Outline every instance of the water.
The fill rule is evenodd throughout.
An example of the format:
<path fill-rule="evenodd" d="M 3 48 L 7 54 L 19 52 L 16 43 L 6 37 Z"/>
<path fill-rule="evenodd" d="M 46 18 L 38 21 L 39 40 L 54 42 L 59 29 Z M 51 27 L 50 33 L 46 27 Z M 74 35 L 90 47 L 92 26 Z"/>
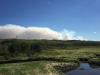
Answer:
<path fill-rule="evenodd" d="M 81 63 L 79 68 L 78 68 L 75 70 L 68 72 L 65 73 L 65 75 L 100 75 L 100 69 L 95 69 L 91 68 L 89 64 L 87 63 Z"/>

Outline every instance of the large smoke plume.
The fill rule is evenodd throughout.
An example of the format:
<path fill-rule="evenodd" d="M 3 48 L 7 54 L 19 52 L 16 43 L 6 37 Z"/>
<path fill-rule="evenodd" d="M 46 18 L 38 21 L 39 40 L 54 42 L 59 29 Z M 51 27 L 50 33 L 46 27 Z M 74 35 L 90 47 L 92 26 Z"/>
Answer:
<path fill-rule="evenodd" d="M 63 31 L 59 32 L 53 30 L 47 27 L 26 27 L 19 25 L 8 24 L 6 25 L 0 25 L 0 39 L 43 39 L 54 40 L 52 39 L 61 40 L 84 40 L 84 38 L 80 36 L 76 36 L 76 33 L 72 31 L 69 31 L 65 29 Z"/>

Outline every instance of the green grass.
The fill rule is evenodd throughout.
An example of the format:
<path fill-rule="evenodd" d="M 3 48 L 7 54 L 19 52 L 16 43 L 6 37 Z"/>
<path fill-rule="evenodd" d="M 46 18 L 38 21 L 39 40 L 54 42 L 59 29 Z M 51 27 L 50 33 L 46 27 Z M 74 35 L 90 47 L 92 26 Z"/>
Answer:
<path fill-rule="evenodd" d="M 56 75 L 56 72 L 52 72 L 55 71 L 52 67 L 46 65 L 48 65 L 48 62 L 44 61 L 46 62 L 42 61 L 34 61 L 34 62 L 20 63 L 6 64 L 0 65 L 0 75 L 50 75 L 51 73 L 55 75 Z"/>
<path fill-rule="evenodd" d="M 64 49 L 60 50 L 55 49 L 49 50 L 42 50 L 41 52 L 37 53 L 32 57 L 36 58 L 40 58 L 44 59 L 42 58 L 52 59 L 50 58 L 55 59 L 50 61 L 42 60 L 44 61 L 40 60 L 42 61 L 37 61 L 22 63 L 4 64 L 0 64 L 0 75 L 58 75 L 58 71 L 57 73 L 56 69 L 53 68 L 52 63 L 74 63 L 72 62 L 76 63 L 76 61 L 80 61 L 77 59 L 82 58 L 87 58 L 92 60 L 93 59 L 96 61 L 100 61 L 96 56 L 96 54 L 100 54 L 100 49 L 99 47 L 95 48 L 97 47 L 89 47 L 87 48 L 88 47 L 84 48 L 74 49 L 70 50 L 72 49 L 68 50 Z M 56 60 L 59 60 L 57 59 L 61 60 L 60 62 Z M 94 59 L 95 58 L 97 59 Z M 62 61 L 63 60 L 65 61 Z"/>
<path fill-rule="evenodd" d="M 53 50 L 44 50 L 40 53 L 38 55 L 38 53 L 34 56 L 44 58 L 45 57 L 50 58 L 50 57 L 54 58 L 65 59 L 63 60 L 68 61 L 68 59 L 70 63 L 71 60 L 75 60 L 78 61 L 78 58 L 95 58 L 96 56 L 96 54 L 100 54 L 100 48 L 96 48 L 95 47 L 91 48 L 84 48 L 69 50 L 64 50 L 66 49 L 60 50 L 55 50 L 57 49 Z"/>

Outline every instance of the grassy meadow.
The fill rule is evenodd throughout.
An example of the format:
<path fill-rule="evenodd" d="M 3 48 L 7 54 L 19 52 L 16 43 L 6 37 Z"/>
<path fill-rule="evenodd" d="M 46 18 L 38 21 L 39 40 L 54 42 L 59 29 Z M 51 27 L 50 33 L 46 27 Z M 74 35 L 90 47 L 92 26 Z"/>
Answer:
<path fill-rule="evenodd" d="M 29 41 L 31 40 L 20 40 L 22 41 L 16 40 L 0 40 L 0 71 L 0 75 L 59 75 L 64 74 L 59 71 L 59 70 L 54 67 L 56 66 L 60 66 L 61 69 L 64 66 L 68 66 L 70 67 L 78 65 L 76 66 L 78 66 L 81 61 L 86 61 L 92 64 L 95 64 L 100 65 L 100 59 L 99 54 L 100 56 L 100 42 L 87 41 L 59 41 L 53 40 L 55 41 L 48 40 L 50 41 L 46 40 L 41 41 L 37 40 Z M 18 62 L 17 64 L 16 60 L 20 61 L 21 60 L 30 60 L 32 61 Z M 8 63 L 4 63 L 8 61 L 12 61 Z M 13 61 L 15 61 L 14 63 L 10 63 Z"/>

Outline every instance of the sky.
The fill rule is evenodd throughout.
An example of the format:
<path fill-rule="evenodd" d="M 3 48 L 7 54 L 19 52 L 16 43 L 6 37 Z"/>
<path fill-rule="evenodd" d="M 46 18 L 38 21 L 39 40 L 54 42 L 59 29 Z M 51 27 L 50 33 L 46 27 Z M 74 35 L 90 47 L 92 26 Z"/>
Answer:
<path fill-rule="evenodd" d="M 43 37 L 44 38 L 43 39 L 47 38 L 54 39 L 83 39 L 94 40 L 98 40 L 100 41 L 100 4 L 100 0 L 0 0 L 0 38 L 5 38 L 3 37 L 9 38 L 10 36 L 8 37 L 9 34 L 14 31 L 16 32 L 16 35 L 14 36 L 15 33 L 13 33 L 11 38 L 18 36 L 21 38 L 26 36 L 26 35 L 37 38 L 38 37 Z M 16 30 L 13 29 L 17 29 L 17 27 L 20 31 L 20 33 Z M 45 31 L 46 29 L 48 33 L 44 33 Z M 56 35 L 57 38 L 53 37 Z M 41 31 L 43 33 L 40 33 Z M 60 36 L 59 38 L 57 37 Z M 25 37 L 28 38 L 30 37 Z M 30 30 L 31 28 L 31 32 Z M 39 30 L 40 32 L 38 32 Z M 25 36 L 22 36 L 23 35 Z"/>

